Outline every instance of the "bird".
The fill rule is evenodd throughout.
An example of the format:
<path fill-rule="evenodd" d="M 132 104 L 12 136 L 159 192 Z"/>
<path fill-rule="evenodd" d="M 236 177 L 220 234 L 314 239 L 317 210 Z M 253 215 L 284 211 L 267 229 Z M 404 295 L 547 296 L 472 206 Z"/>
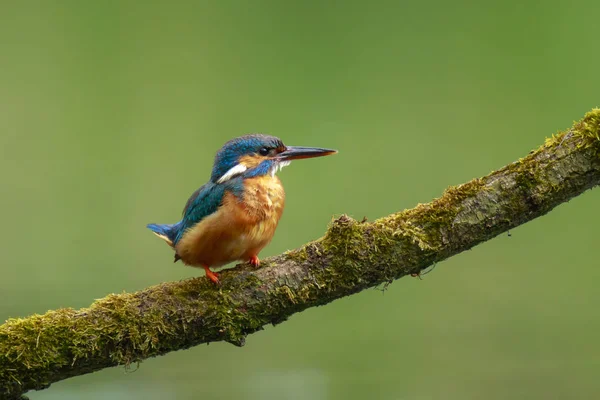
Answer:
<path fill-rule="evenodd" d="M 204 269 L 206 276 L 216 284 L 220 283 L 218 274 L 212 271 L 210 267 L 219 267 L 234 261 L 247 261 L 256 268 L 261 264 L 257 254 L 271 241 L 283 212 L 285 203 L 285 191 L 276 173 L 292 161 L 335 154 L 337 150 L 313 147 L 287 146 L 277 137 L 261 134 L 249 134 L 230 140 L 216 153 L 209 181 L 194 192 L 185 203 L 180 222 L 172 224 L 148 224 L 147 228 L 164 241 L 174 250 L 174 263 L 180 260 L 186 265 Z"/>

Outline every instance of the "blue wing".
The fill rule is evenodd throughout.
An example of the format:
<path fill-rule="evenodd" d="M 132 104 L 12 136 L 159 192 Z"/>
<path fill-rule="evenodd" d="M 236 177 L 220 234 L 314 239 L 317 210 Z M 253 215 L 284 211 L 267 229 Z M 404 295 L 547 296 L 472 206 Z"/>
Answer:
<path fill-rule="evenodd" d="M 174 224 L 157 224 L 151 223 L 146 226 L 152 231 L 159 237 L 164 240 L 172 247 L 174 246 L 174 242 L 178 232 L 181 222 Z"/>
<path fill-rule="evenodd" d="M 192 227 L 206 217 L 217 211 L 217 210 L 221 204 L 225 191 L 225 185 L 221 185 L 210 182 L 201 187 L 191 195 L 186 204 L 183 211 L 183 217 L 174 242 L 175 245 L 181 238 L 187 229 Z"/>

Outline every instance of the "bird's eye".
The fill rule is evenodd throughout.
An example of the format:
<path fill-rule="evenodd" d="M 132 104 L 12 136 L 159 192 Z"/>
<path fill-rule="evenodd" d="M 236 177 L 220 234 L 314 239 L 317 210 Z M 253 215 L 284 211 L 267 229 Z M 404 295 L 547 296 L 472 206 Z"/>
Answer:
<path fill-rule="evenodd" d="M 259 154 L 263 156 L 265 156 L 269 154 L 269 149 L 265 147 L 263 147 L 259 150 Z"/>

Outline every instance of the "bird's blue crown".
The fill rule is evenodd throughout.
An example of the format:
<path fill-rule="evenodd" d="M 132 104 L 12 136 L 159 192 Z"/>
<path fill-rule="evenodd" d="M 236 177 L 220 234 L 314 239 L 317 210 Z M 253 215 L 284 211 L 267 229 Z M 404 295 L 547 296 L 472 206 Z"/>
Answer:
<path fill-rule="evenodd" d="M 260 134 L 252 134 L 239 137 L 228 141 L 216 154 L 210 180 L 214 183 L 219 182 L 229 172 L 235 167 L 239 165 L 243 156 L 261 158 L 260 162 L 249 173 L 252 175 L 259 175 L 268 173 L 272 166 L 272 160 L 265 158 L 268 156 L 281 151 L 285 150 L 285 146 L 279 138 L 272 136 Z"/>
<path fill-rule="evenodd" d="M 216 154 L 210 180 L 191 195 L 184 208 L 182 220 L 174 224 L 149 224 L 148 228 L 165 241 L 176 250 L 175 261 L 186 255 L 177 254 L 177 247 L 186 233 L 210 215 L 217 213 L 220 208 L 227 193 L 230 193 L 241 201 L 243 197 L 246 183 L 246 179 L 269 174 L 273 177 L 278 170 L 287 165 L 293 160 L 325 156 L 336 153 L 336 150 L 313 147 L 287 146 L 277 137 L 259 134 L 252 134 L 233 139 L 226 143 Z M 265 179 L 256 180 L 254 184 L 265 184 Z"/>

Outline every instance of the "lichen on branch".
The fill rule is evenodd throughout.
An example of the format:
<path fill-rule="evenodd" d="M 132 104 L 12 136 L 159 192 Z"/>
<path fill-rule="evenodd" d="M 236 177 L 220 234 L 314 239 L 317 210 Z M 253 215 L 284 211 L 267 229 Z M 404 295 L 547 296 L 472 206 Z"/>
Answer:
<path fill-rule="evenodd" d="M 371 222 L 357 221 L 345 215 L 333 220 L 323 237 L 299 248 L 263 261 L 259 270 L 244 263 L 221 273 L 221 286 L 216 286 L 203 277 L 160 284 L 135 293 L 112 294 L 81 310 L 62 309 L 20 319 L 10 319 L 0 326 L 0 398 L 18 398 L 29 390 L 47 388 L 52 382 L 118 365 L 128 365 L 152 357 L 204 343 L 225 341 L 242 346 L 246 336 L 269 324 L 279 324 L 295 313 L 422 270 L 434 264 L 548 212 L 558 205 L 600 183 L 600 109 L 593 109 L 571 128 L 546 140 L 545 144 L 525 157 L 486 176 L 446 190 L 439 199 Z"/>

